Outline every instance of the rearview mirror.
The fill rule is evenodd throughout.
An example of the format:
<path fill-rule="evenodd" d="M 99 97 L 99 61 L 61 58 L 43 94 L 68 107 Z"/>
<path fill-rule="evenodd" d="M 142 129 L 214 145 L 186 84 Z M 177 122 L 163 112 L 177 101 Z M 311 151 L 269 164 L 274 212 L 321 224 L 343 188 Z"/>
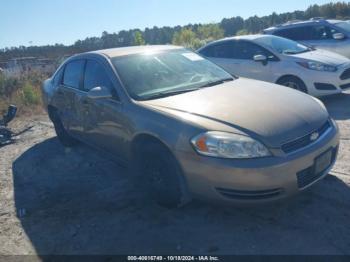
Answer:
<path fill-rule="evenodd" d="M 87 96 L 88 98 L 93 99 L 101 99 L 112 98 L 112 94 L 110 90 L 106 87 L 102 86 L 101 87 L 97 87 L 93 88 L 92 89 L 88 91 Z"/>
<path fill-rule="evenodd" d="M 343 40 L 345 37 L 346 36 L 342 33 L 337 33 L 333 34 L 333 39 L 338 40 Z"/>

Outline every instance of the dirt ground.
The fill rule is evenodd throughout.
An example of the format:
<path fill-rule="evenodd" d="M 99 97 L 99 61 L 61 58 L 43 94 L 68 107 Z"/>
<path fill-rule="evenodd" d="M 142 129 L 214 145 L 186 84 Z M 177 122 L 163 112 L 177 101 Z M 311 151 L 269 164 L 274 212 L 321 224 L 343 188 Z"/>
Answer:
<path fill-rule="evenodd" d="M 79 146 L 73 149 L 66 149 L 62 147 L 55 136 L 52 126 L 46 116 L 41 115 L 26 119 L 22 118 L 15 120 L 12 124 L 13 129 L 19 130 L 34 124 L 32 129 L 19 137 L 16 143 L 0 148 L 0 254 L 189 254 L 350 254 L 350 93 L 323 99 L 331 115 L 336 119 L 341 131 L 341 145 L 338 160 L 330 175 L 305 192 L 289 201 L 272 205 L 252 208 L 222 207 L 196 202 L 178 210 L 166 210 L 148 203 L 135 189 L 129 181 L 126 168 L 118 165 L 87 146 Z"/>

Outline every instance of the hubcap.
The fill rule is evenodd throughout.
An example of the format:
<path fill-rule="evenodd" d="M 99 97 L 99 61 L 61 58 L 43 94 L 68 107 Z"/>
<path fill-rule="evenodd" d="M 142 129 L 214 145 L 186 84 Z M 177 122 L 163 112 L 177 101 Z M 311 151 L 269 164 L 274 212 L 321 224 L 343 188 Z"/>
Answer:
<path fill-rule="evenodd" d="M 284 85 L 288 87 L 293 89 L 300 90 L 300 88 L 298 84 L 294 82 L 285 82 Z"/>
<path fill-rule="evenodd" d="M 147 179 L 153 189 L 158 191 L 159 190 L 163 188 L 164 188 L 164 180 L 162 174 L 162 170 L 161 166 L 155 165 L 152 166 L 148 165 L 146 169 L 148 170 L 149 175 L 148 179 Z"/>

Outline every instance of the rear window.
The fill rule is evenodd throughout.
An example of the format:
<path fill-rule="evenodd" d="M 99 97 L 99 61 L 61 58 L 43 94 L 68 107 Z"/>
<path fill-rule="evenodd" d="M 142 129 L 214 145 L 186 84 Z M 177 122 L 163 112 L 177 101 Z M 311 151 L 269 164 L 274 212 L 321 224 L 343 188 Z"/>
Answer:
<path fill-rule="evenodd" d="M 232 42 L 233 41 L 227 41 L 225 42 L 224 42 L 213 44 L 201 50 L 200 53 L 201 54 L 207 57 L 226 58 L 233 58 L 234 54 L 234 46 Z"/>
<path fill-rule="evenodd" d="M 70 87 L 78 89 L 80 88 L 80 79 L 81 79 L 85 60 L 76 60 L 71 62 L 70 62 L 65 66 L 65 70 L 63 80 L 63 84 Z"/>

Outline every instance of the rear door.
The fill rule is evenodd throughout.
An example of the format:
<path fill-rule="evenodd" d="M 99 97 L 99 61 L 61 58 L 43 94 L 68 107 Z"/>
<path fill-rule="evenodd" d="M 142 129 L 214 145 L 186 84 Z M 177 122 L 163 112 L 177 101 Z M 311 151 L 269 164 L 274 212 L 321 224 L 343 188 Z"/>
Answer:
<path fill-rule="evenodd" d="M 79 111 L 80 111 L 79 104 L 79 98 L 82 94 L 81 87 L 82 89 L 82 83 L 83 71 L 85 63 L 85 60 L 81 59 L 77 59 L 67 63 L 65 66 L 62 83 L 57 91 L 58 95 L 62 96 L 62 104 L 59 108 L 60 117 L 65 127 L 69 132 L 72 136 L 79 137 L 82 131 L 82 124 Z"/>
<path fill-rule="evenodd" d="M 124 156 L 126 156 L 127 126 L 127 119 L 124 114 L 123 107 L 118 95 L 117 90 L 120 87 L 115 87 L 112 80 L 114 74 L 108 66 L 97 60 L 93 59 L 88 59 L 86 65 L 84 74 L 83 89 L 86 94 L 90 90 L 95 87 L 107 87 L 113 95 L 113 98 L 101 99 L 91 99 L 86 96 L 82 98 L 81 105 L 81 113 L 83 120 L 84 137 L 88 143 L 92 144 L 97 147 L 112 154 L 119 159 L 124 160 Z"/>
<path fill-rule="evenodd" d="M 239 61 L 234 60 L 234 45 L 233 41 L 223 41 L 210 45 L 199 52 L 210 60 L 224 69 L 228 72 L 233 75 L 239 76 L 239 71 L 240 73 L 239 67 L 238 69 Z"/>

